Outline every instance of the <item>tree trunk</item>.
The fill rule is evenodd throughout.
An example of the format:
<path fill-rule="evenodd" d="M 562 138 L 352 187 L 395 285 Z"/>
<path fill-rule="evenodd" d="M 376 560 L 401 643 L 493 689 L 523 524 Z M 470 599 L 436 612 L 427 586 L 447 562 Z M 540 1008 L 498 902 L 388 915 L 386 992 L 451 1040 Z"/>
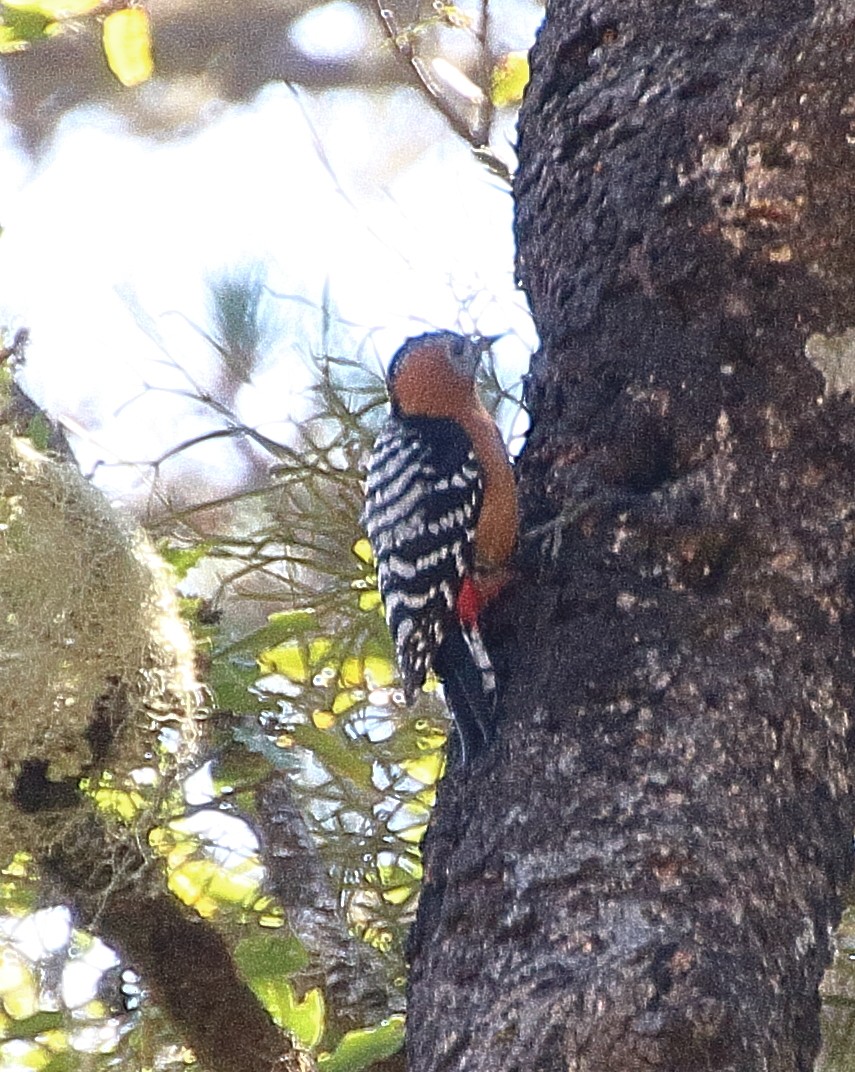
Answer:
<path fill-rule="evenodd" d="M 532 428 L 518 468 L 524 515 L 518 579 L 491 622 L 504 705 L 497 746 L 470 775 L 452 772 L 444 781 L 426 848 L 426 880 L 413 941 L 408 1045 L 412 1072 L 436 1069 L 791 1072 L 811 1069 L 819 1044 L 818 988 L 851 865 L 853 803 L 850 763 L 855 627 L 855 412 L 806 355 L 806 340 L 855 323 L 855 3 L 799 0 L 553 0 L 532 56 L 532 79 L 521 116 L 517 200 L 518 267 L 542 340 L 527 386 Z"/>

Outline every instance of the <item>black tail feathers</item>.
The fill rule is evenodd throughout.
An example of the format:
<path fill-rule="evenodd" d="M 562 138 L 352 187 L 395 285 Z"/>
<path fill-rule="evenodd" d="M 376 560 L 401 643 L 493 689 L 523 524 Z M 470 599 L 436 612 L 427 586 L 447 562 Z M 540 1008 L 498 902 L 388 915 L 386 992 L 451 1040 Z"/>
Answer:
<path fill-rule="evenodd" d="M 457 749 L 452 745 L 451 755 L 466 767 L 491 744 L 495 733 L 497 706 L 494 673 L 480 636 L 477 632 L 467 635 L 458 629 L 452 629 L 446 635 L 434 659 L 434 669 L 443 684 L 446 702 L 453 717 L 457 733 Z"/>

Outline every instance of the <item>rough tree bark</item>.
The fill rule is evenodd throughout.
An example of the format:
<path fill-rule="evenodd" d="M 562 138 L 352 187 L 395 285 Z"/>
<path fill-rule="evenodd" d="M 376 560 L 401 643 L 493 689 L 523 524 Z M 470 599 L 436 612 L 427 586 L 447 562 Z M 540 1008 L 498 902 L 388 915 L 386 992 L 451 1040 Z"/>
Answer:
<path fill-rule="evenodd" d="M 850 396 L 832 394 L 804 350 L 807 338 L 855 325 L 855 4 L 846 0 L 553 0 L 532 56 L 532 78 L 520 120 L 517 208 L 518 267 L 542 340 L 527 386 L 533 426 L 519 468 L 525 519 L 518 580 L 492 622 L 505 705 L 496 749 L 469 777 L 453 773 L 444 781 L 426 848 L 426 882 L 412 945 L 409 1039 L 411 1070 L 720 1070 L 810 1070 L 819 1045 L 817 993 L 850 864 L 853 801 L 850 765 L 855 625 L 855 414 Z"/>

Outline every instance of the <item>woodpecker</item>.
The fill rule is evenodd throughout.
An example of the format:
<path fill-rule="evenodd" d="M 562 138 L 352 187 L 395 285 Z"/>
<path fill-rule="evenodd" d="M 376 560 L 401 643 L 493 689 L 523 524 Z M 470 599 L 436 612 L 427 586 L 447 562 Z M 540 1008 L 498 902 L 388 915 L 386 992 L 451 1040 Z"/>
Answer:
<path fill-rule="evenodd" d="M 459 735 L 459 756 L 463 765 L 490 743 L 495 720 L 496 690 L 494 670 L 480 634 L 479 617 L 487 601 L 498 593 L 507 578 L 506 566 L 515 546 L 518 523 L 517 495 L 513 473 L 500 432 L 477 394 L 474 374 L 491 340 L 441 330 L 408 339 L 394 355 L 386 376 L 391 412 L 374 445 L 368 465 L 363 521 L 377 561 L 378 583 L 395 649 L 406 702 L 411 705 L 431 670 L 440 678 Z"/>

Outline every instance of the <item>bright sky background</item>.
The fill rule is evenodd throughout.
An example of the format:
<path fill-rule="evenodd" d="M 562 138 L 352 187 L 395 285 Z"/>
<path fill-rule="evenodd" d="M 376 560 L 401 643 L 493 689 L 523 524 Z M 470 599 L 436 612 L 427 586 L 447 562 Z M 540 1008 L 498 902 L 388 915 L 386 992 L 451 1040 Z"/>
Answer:
<path fill-rule="evenodd" d="M 12 131 L 0 131 L 5 166 L 0 175 L 0 323 L 31 330 L 24 384 L 41 405 L 82 425 L 91 437 L 73 440 L 85 471 L 99 459 L 148 460 L 204 429 L 185 401 L 160 388 L 189 388 L 180 368 L 203 384 L 210 381 L 210 350 L 192 325 L 208 326 L 206 281 L 255 263 L 264 265 L 270 287 L 319 307 L 326 287 L 335 310 L 352 326 L 340 345 L 353 354 L 361 342 L 385 364 L 405 336 L 435 327 L 463 325 L 489 334 L 512 333 L 495 348 L 508 380 L 522 373 L 535 338 L 522 295 L 513 287 L 512 196 L 472 156 L 439 115 L 412 89 L 373 95 L 342 91 L 298 98 L 284 85 L 269 85 L 251 104 L 230 108 L 188 139 L 158 144 L 124 133 L 117 118 L 92 108 L 68 115 L 42 163 L 30 163 L 17 151 Z M 275 302 L 281 331 L 266 365 L 238 397 L 241 418 L 275 437 L 288 434 L 279 422 L 299 405 L 299 392 L 307 379 L 304 354 L 319 341 L 320 314 L 304 302 Z M 345 4 L 333 3 L 320 14 L 304 18 L 300 32 L 319 49 L 359 45 Z M 140 488 L 141 471 L 99 468 L 98 479 L 117 494 Z M 498 150 L 511 161 L 514 128 L 509 120 L 499 133 Z M 538 14 L 534 8 L 520 32 L 523 45 L 533 37 Z M 224 464 L 213 449 L 210 464 Z"/>

